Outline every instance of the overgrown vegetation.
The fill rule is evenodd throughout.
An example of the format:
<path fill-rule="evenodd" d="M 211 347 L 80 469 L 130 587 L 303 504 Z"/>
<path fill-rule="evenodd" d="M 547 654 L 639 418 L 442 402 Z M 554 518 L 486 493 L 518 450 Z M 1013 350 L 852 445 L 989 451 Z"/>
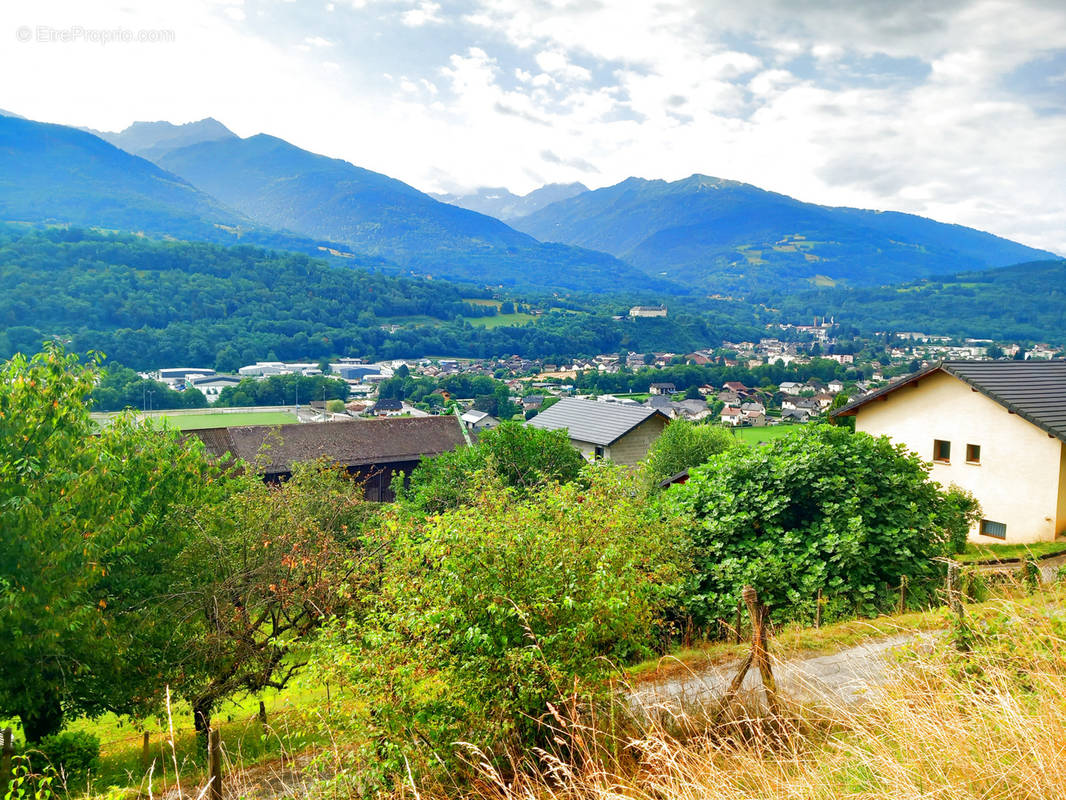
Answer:
<path fill-rule="evenodd" d="M 0 717 L 18 717 L 23 737 L 72 775 L 95 770 L 93 740 L 60 732 L 71 721 L 109 712 L 139 720 L 160 712 L 168 686 L 201 735 L 220 722 L 228 702 L 284 689 L 308 669 L 346 697 L 343 715 L 320 716 L 299 742 L 332 743 L 332 792 L 370 796 L 404 791 L 473 793 L 621 791 L 643 786 L 655 752 L 704 770 L 688 748 L 715 746 L 711 766 L 779 757 L 778 746 L 803 749 L 787 774 L 802 774 L 809 758 L 841 758 L 840 739 L 855 735 L 846 752 L 887 756 L 847 714 L 734 726 L 726 739 L 716 720 L 680 720 L 656 729 L 619 692 L 628 667 L 696 637 L 726 639 L 743 586 L 756 587 L 776 627 L 871 616 L 897 606 L 904 585 L 909 609 L 940 604 L 941 563 L 978 511 L 972 496 L 929 482 L 927 465 L 887 440 L 831 426 L 801 426 L 762 447 L 740 446 L 720 429 L 673 421 L 640 471 L 584 461 L 562 432 L 547 432 L 509 421 L 481 433 L 474 444 L 423 462 L 390 506 L 366 503 L 361 487 L 327 464 L 305 464 L 281 485 L 261 482 L 252 465 L 213 463 L 198 445 L 125 417 L 97 433 L 86 408 L 100 372 L 54 345 L 32 358 L 15 357 L 0 374 Z M 947 708 L 940 691 L 976 704 L 984 687 L 1023 706 L 1019 716 L 1036 723 L 1027 699 L 1054 700 L 1025 670 L 1058 674 L 1047 659 L 1063 655 L 1054 637 L 1024 652 L 1007 611 L 955 618 L 971 655 L 935 653 L 941 673 L 923 678 L 940 712 Z M 872 718 L 901 726 L 889 738 L 900 753 L 914 747 L 904 718 L 882 708 Z M 996 590 L 997 577 L 970 575 L 962 595 L 979 600 Z M 860 790 L 891 794 L 897 786 L 867 764 Z M 689 467 L 689 482 L 659 491 L 658 478 Z M 616 785 L 585 784 L 593 766 Z M 1022 588 L 1036 593 L 1040 576 L 1030 569 Z M 561 771 L 544 783 L 545 753 Z"/>

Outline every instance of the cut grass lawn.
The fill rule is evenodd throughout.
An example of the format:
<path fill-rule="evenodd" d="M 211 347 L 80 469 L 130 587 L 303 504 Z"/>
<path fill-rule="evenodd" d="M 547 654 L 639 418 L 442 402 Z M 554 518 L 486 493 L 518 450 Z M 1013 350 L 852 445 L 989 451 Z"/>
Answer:
<path fill-rule="evenodd" d="M 1038 558 L 1062 553 L 1066 553 L 1066 539 L 1056 541 L 1031 543 L 1027 544 L 982 544 L 968 543 L 965 552 L 957 556 L 958 561 L 965 563 L 971 563 L 987 561 L 1000 561 L 1023 560 L 1030 556 Z"/>
<path fill-rule="evenodd" d="M 154 424 L 181 430 L 259 425 L 281 425 L 297 423 L 298 419 L 294 413 L 273 411 L 269 412 L 248 411 L 235 413 L 212 413 L 181 415 L 166 415 L 152 418 Z"/>
<path fill-rule="evenodd" d="M 771 427 L 741 427 L 733 428 L 731 432 L 739 440 L 751 445 L 769 442 L 787 435 L 799 429 L 802 425 L 794 425 L 784 424 Z"/>

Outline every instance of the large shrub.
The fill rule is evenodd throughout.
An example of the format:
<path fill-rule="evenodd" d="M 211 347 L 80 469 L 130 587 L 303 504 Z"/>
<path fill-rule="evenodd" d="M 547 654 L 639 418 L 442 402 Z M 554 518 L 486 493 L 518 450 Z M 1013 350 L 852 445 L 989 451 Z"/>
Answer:
<path fill-rule="evenodd" d="M 743 585 L 753 584 L 778 620 L 812 618 L 818 591 L 822 590 L 827 616 L 877 612 L 894 598 L 902 576 L 908 576 L 910 597 L 917 602 L 928 595 L 940 567 L 931 559 L 945 553 L 954 517 L 964 512 L 942 494 L 939 485 L 928 480 L 928 467 L 915 455 L 888 440 L 829 426 L 806 426 L 766 447 L 734 449 L 692 472 L 688 483 L 670 489 L 666 501 L 675 511 L 693 517 L 696 573 L 688 598 L 689 611 L 704 624 L 732 618 Z"/>
<path fill-rule="evenodd" d="M 321 656 L 361 698 L 357 704 L 374 745 L 366 761 L 386 773 L 403 774 L 406 758 L 414 767 L 456 763 L 458 742 L 477 746 L 491 758 L 502 757 L 509 747 L 543 741 L 548 731 L 540 724 L 550 705 L 577 695 L 583 703 L 605 695 L 608 674 L 619 665 L 648 652 L 657 640 L 663 612 L 675 603 L 684 551 L 679 526 L 654 520 L 636 478 L 606 464 L 587 467 L 588 486 L 551 484 L 520 499 L 514 490 L 490 484 L 466 506 L 426 518 L 399 512 L 385 526 L 396 531 L 375 614 L 353 620 L 321 649 Z"/>
<path fill-rule="evenodd" d="M 719 453 L 738 445 L 737 439 L 723 427 L 708 425 L 698 425 L 686 420 L 679 419 L 671 422 L 652 447 L 646 460 L 646 469 L 649 481 L 654 485 L 678 473 L 704 463 Z"/>
<path fill-rule="evenodd" d="M 460 448 L 422 462 L 412 473 L 407 488 L 395 483 L 398 497 L 431 513 L 453 508 L 475 497 L 483 472 L 493 473 L 505 486 L 513 488 L 520 495 L 554 481 L 562 483 L 576 480 L 586 461 L 570 443 L 565 431 L 550 431 L 529 427 L 517 422 L 505 422 L 496 427 L 482 432 L 472 447 Z"/>

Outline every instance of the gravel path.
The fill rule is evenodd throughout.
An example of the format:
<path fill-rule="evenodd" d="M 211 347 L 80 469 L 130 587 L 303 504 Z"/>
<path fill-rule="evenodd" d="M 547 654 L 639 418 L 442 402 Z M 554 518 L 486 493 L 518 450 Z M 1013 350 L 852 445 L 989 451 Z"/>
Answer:
<path fill-rule="evenodd" d="M 807 702 L 860 703 L 880 686 L 887 682 L 894 649 L 918 640 L 919 634 L 903 633 L 853 646 L 831 654 L 781 660 L 771 655 L 773 669 L 779 692 L 794 699 Z M 689 708 L 715 703 L 724 694 L 740 666 L 740 661 L 729 665 L 688 672 L 678 676 L 638 687 L 632 694 L 633 704 L 645 707 L 682 706 Z M 744 690 L 756 689 L 761 683 L 758 670 L 753 668 L 748 672 L 743 685 Z"/>

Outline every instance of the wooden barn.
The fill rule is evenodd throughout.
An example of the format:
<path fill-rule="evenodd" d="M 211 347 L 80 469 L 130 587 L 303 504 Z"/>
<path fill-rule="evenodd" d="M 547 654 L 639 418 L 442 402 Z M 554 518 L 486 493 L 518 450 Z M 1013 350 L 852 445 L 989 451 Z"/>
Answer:
<path fill-rule="evenodd" d="M 221 458 L 236 458 L 251 464 L 266 481 L 284 480 L 291 476 L 295 464 L 323 459 L 343 467 L 356 479 L 364 482 L 367 500 L 389 502 L 395 498 L 389 484 L 397 473 L 409 474 L 424 458 L 438 455 L 464 445 L 465 439 L 459 422 L 453 415 L 434 417 L 410 418 L 391 418 L 323 423 L 293 424 L 278 426 L 241 426 L 186 431 L 186 436 L 199 438 L 212 455 Z"/>

